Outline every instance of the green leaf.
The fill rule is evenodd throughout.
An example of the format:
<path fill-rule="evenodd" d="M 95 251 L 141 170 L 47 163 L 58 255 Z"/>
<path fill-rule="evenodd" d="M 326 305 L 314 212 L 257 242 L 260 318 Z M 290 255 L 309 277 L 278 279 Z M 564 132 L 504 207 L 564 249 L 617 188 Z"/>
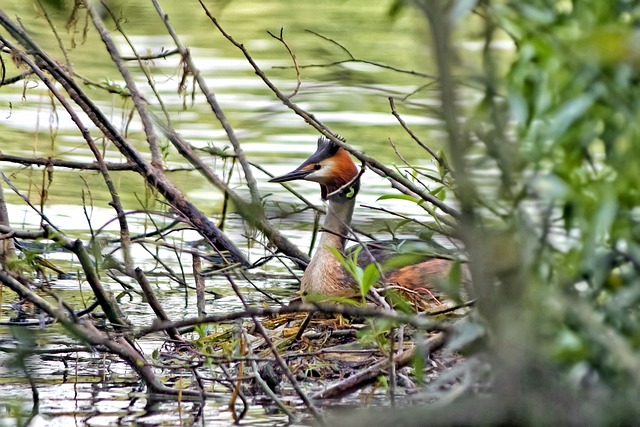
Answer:
<path fill-rule="evenodd" d="M 336 248 L 332 247 L 326 247 L 336 258 L 345 269 L 352 277 L 356 278 L 356 272 L 353 264 L 349 258 L 345 258 L 343 254 Z M 361 249 L 360 247 L 353 252 L 359 253 Z"/>
<path fill-rule="evenodd" d="M 400 200 L 404 200 L 413 202 L 417 204 L 421 203 L 421 200 L 415 197 L 409 195 L 401 194 L 387 194 L 381 196 L 376 200 L 378 201 L 392 199 Z"/>
<path fill-rule="evenodd" d="M 379 387 L 383 388 L 384 389 L 388 389 L 389 387 L 388 381 L 386 376 L 382 375 L 380 377 L 379 375 L 377 379 Z"/>
<path fill-rule="evenodd" d="M 426 356 L 417 350 L 413 356 L 413 363 L 412 363 L 416 380 L 418 384 L 422 384 L 424 381 L 425 357 Z"/>
<path fill-rule="evenodd" d="M 584 115 L 587 110 L 592 106 L 596 98 L 595 93 L 586 93 L 568 101 L 563 104 L 554 115 L 549 131 L 549 135 L 552 137 L 557 137 L 562 136 L 575 121 Z"/>
<path fill-rule="evenodd" d="M 391 305 L 395 310 L 400 311 L 406 313 L 416 313 L 413 307 L 406 297 L 398 293 L 394 290 L 389 289 L 385 292 L 385 296 L 389 299 Z"/>
<path fill-rule="evenodd" d="M 363 295 L 367 294 L 373 285 L 377 283 L 380 277 L 379 271 L 374 263 L 370 263 L 365 269 L 363 275 L 362 281 L 360 284 L 360 288 Z"/>

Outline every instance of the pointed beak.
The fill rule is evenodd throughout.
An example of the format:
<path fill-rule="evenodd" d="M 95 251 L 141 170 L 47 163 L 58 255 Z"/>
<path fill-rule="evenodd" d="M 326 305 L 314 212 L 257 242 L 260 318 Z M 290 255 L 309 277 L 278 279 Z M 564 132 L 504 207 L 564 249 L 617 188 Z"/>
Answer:
<path fill-rule="evenodd" d="M 287 182 L 289 181 L 303 179 L 314 170 L 303 170 L 299 168 L 282 176 L 271 178 L 268 182 L 277 182 L 275 183 Z"/>

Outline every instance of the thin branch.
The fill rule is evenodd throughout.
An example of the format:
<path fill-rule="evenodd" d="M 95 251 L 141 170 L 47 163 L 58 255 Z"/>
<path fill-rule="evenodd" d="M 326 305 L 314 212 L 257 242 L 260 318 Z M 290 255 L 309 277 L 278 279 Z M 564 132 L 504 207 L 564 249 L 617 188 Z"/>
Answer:
<path fill-rule="evenodd" d="M 161 321 L 169 321 L 169 318 L 154 292 L 143 271 L 138 266 L 135 270 L 135 277 L 143 292 L 146 299 L 146 301 L 153 310 L 157 317 Z M 166 331 L 170 338 L 177 341 L 184 341 L 176 328 L 168 328 Z"/>
<path fill-rule="evenodd" d="M 395 105 L 394 99 L 391 97 L 388 98 L 391 109 L 392 114 L 397 120 L 403 128 L 411 137 L 416 143 L 430 154 L 438 163 L 442 167 L 446 174 L 450 170 L 445 160 L 435 152 L 428 146 L 422 142 L 408 126 L 397 111 Z"/>
<path fill-rule="evenodd" d="M 296 197 L 306 205 L 314 210 L 324 214 L 326 212 L 324 208 L 314 204 L 304 196 L 298 192 L 290 185 L 286 183 L 280 183 L 288 192 Z M 223 159 L 231 157 L 235 158 L 237 156 L 219 149 L 213 148 L 195 148 L 191 147 L 195 150 L 201 150 L 215 157 L 219 157 Z M 270 178 L 276 177 L 265 168 L 259 164 L 254 162 L 248 163 L 253 167 L 266 175 Z"/>
<path fill-rule="evenodd" d="M 303 391 L 295 377 L 289 368 L 286 362 L 281 356 L 278 350 L 273 343 L 267 331 L 260 321 L 257 318 L 257 316 L 251 316 L 257 332 L 263 337 L 272 354 L 297 394 L 303 402 L 309 411 L 322 426 L 326 426 L 324 419 L 315 406 L 304 391 Z M 249 307 L 245 299 L 230 276 L 226 274 L 226 277 L 229 282 L 238 296 L 246 311 Z"/>
<path fill-rule="evenodd" d="M 129 161 L 137 166 L 149 185 L 156 189 L 173 207 L 193 224 L 205 238 L 209 239 L 213 246 L 218 245 L 228 250 L 235 261 L 245 266 L 250 265 L 246 257 L 229 238 L 225 235 L 170 182 L 163 173 L 150 165 L 122 136 L 100 110 L 77 85 L 73 79 L 54 61 L 46 55 L 24 31 L 12 22 L 4 12 L 0 9 L 0 24 L 16 38 L 24 46 L 38 58 L 39 64 L 47 70 L 65 89 L 71 97 L 105 135 Z M 55 86 L 43 72 L 40 66 L 34 63 L 25 53 L 12 48 L 16 55 L 36 71 L 39 77 L 59 100 L 64 100 L 57 90 Z M 84 137 L 90 139 L 88 132 L 81 122 L 77 120 L 76 124 L 82 132 Z M 12 45 L 0 34 L 0 40 L 8 46 Z M 68 110 L 75 122 L 75 114 Z"/>
<path fill-rule="evenodd" d="M 460 218 L 460 213 L 456 210 L 430 194 L 390 168 L 365 153 L 355 149 L 341 139 L 325 125 L 313 116 L 301 108 L 281 92 L 256 63 L 245 47 L 224 30 L 217 20 L 210 12 L 202 0 L 198 0 L 207 15 L 214 25 L 226 39 L 241 51 L 256 73 L 283 104 L 289 108 L 302 118 L 319 132 L 336 144 L 345 149 L 361 161 L 365 162 L 374 167 L 374 171 L 384 177 L 392 179 L 416 194 L 421 198 L 437 207 L 446 213 L 456 218 Z"/>
<path fill-rule="evenodd" d="M 456 229 L 456 221 L 448 217 L 437 212 L 431 205 L 425 204 L 420 204 L 419 206 L 440 222 L 441 222 L 452 228 Z M 424 198 L 409 189 L 403 184 L 394 179 L 390 179 L 390 183 L 392 187 L 400 192 L 400 193 L 425 200 Z M 438 200 L 437 198 L 429 194 L 425 187 L 418 187 L 411 181 L 405 177 L 399 172 L 396 171 L 395 174 L 404 180 L 411 183 L 415 188 L 419 188 L 423 192 Z M 390 178 L 386 175 L 386 171 L 378 169 L 375 165 L 369 164 L 369 168 L 381 177 Z"/>
<path fill-rule="evenodd" d="M 201 257 L 195 254 L 192 257 L 192 262 L 193 276 L 195 284 L 196 292 L 196 304 L 198 317 L 203 317 L 206 315 L 205 308 L 205 280 L 201 273 L 202 269 L 201 264 Z"/>
<path fill-rule="evenodd" d="M 275 307 L 248 307 L 241 311 L 219 314 L 208 315 L 202 318 L 190 318 L 169 322 L 156 322 L 150 326 L 142 328 L 133 335 L 139 337 L 173 327 L 180 329 L 201 324 L 213 323 L 213 324 L 231 321 L 244 318 L 260 317 L 293 313 L 312 313 L 339 314 L 344 316 L 380 318 L 399 323 L 409 324 L 419 329 L 430 331 L 445 329 L 440 323 L 431 319 L 429 313 L 417 314 L 408 314 L 392 310 L 382 310 L 378 308 L 364 307 L 315 302 Z"/>
<path fill-rule="evenodd" d="M 152 156 L 152 164 L 157 167 L 162 168 L 162 154 L 157 142 L 157 138 L 152 125 L 152 119 L 147 113 L 144 97 L 139 93 L 135 87 L 132 88 L 129 83 L 132 79 L 127 80 L 125 75 L 125 80 L 130 91 L 134 95 L 133 99 L 144 126 L 145 133 L 147 136 Z M 167 121 L 170 122 L 170 115 L 167 110 L 163 100 L 158 92 L 154 80 L 143 62 L 143 58 L 139 58 L 137 62 L 141 71 L 146 77 L 148 85 L 153 92 L 160 107 L 164 114 Z M 120 24 L 120 20 L 114 14 L 105 0 L 101 0 L 102 5 L 112 18 L 118 30 L 122 35 L 136 57 L 139 57 L 135 47 Z M 125 61 L 122 57 L 118 54 L 119 60 Z M 119 67 L 125 64 L 118 64 Z M 144 108 L 141 111 L 140 107 Z"/>
<path fill-rule="evenodd" d="M 373 61 L 356 58 L 345 46 L 333 39 L 311 30 L 306 29 L 306 31 L 333 44 L 343 51 L 348 57 L 348 59 L 330 62 L 331 63 L 319 64 L 314 64 L 300 65 L 299 69 L 312 68 L 325 68 L 348 63 L 361 63 L 371 65 L 380 68 L 391 70 L 395 72 L 412 75 L 413 76 L 432 79 L 437 79 L 435 76 L 411 70 L 406 70 L 398 68 L 381 63 Z M 273 66 L 277 69 L 290 68 L 283 66 Z"/>
<path fill-rule="evenodd" d="M 157 142 L 157 138 L 152 121 L 147 111 L 146 102 L 137 88 L 137 86 L 126 65 L 122 59 L 112 38 L 104 25 L 100 16 L 90 2 L 85 2 L 88 11 L 94 25 L 113 61 L 124 79 L 131 96 L 136 109 L 141 120 L 152 158 L 152 165 L 157 168 L 162 168 L 162 156 Z M 111 15 L 118 29 L 130 46 L 133 46 L 122 29 L 117 18 L 113 15 L 108 7 L 103 0 L 101 0 L 101 4 Z"/>
<path fill-rule="evenodd" d="M 390 367 L 389 359 L 385 359 L 377 363 L 366 369 L 360 371 L 339 382 L 328 387 L 322 391 L 314 394 L 311 398 L 318 399 L 335 398 L 353 391 L 369 383 L 374 380 Z M 393 363 L 396 369 L 399 369 L 410 364 L 416 355 L 416 349 L 412 348 L 401 353 L 393 356 Z M 427 352 L 432 352 L 442 347 L 445 343 L 446 336 L 444 332 L 440 332 L 427 340 L 425 347 Z"/>
<path fill-rule="evenodd" d="M 163 393 L 168 395 L 201 396 L 201 392 L 192 390 L 176 389 L 165 386 L 155 374 L 152 367 L 138 351 L 122 336 L 112 336 L 99 330 L 88 320 L 75 321 L 66 310 L 54 306 L 26 286 L 4 272 L 0 270 L 0 281 L 21 297 L 26 299 L 45 312 L 51 317 L 57 319 L 71 335 L 95 347 L 104 347 L 111 353 L 116 354 L 130 366 L 142 379 L 150 390 L 157 393 Z M 216 396 L 211 393 L 206 393 L 205 396 Z"/>
<path fill-rule="evenodd" d="M 269 31 L 267 31 L 269 35 L 279 41 L 284 45 L 288 52 L 293 62 L 295 68 L 296 74 L 296 86 L 293 92 L 289 97 L 290 98 L 296 96 L 301 86 L 300 69 L 297 62 L 295 54 L 291 49 L 287 42 L 284 40 L 283 31 L 285 31 L 281 27 L 279 36 L 275 35 Z"/>
<path fill-rule="evenodd" d="M 112 294 L 103 287 L 92 260 L 81 241 L 69 239 L 60 232 L 55 233 L 45 225 L 43 227 L 44 231 L 48 233 L 48 238 L 53 240 L 74 253 L 78 259 L 82 267 L 85 277 L 102 309 L 111 323 L 117 330 L 129 326 L 129 323 L 126 318 L 120 307 L 116 302 Z"/>
<path fill-rule="evenodd" d="M 116 188 L 104 163 L 103 157 L 95 142 L 77 114 L 57 89 L 44 74 L 40 68 L 27 56 L 19 51 L 22 60 L 34 70 L 40 79 L 47 85 L 53 96 L 57 99 L 67 112 L 82 134 L 86 142 L 97 161 L 104 181 L 111 195 L 111 205 L 116 212 L 120 227 L 120 233 L 123 240 L 123 251 L 126 267 L 132 270 L 133 262 L 130 252 L 130 242 L 128 241 L 129 229 Z M 15 53 L 18 53 L 16 49 L 4 39 L 4 44 L 13 48 Z M 2 24 L 11 31 L 7 26 L 11 27 L 8 22 Z"/>
<path fill-rule="evenodd" d="M 72 64 L 67 51 L 61 38 L 57 30 L 45 8 L 41 0 L 36 0 L 36 4 L 37 3 L 46 21 L 55 37 L 59 47 L 65 59 L 66 66 L 68 70 L 72 70 Z"/>
<path fill-rule="evenodd" d="M 263 378 L 261 377 L 257 363 L 255 361 L 251 361 L 251 365 L 253 372 L 254 378 L 261 387 L 265 393 L 273 400 L 283 413 L 287 415 L 290 423 L 294 423 L 295 419 L 294 415 L 291 411 L 282 401 L 269 386 Z"/>
<path fill-rule="evenodd" d="M 50 226 L 57 231 L 60 231 L 47 216 L 47 215 L 42 212 L 35 206 L 32 203 L 27 196 L 24 195 L 18 190 L 4 173 L 1 169 L 0 171 L 0 176 L 15 194 L 23 200 L 41 219 L 41 220 L 45 222 Z"/>
<path fill-rule="evenodd" d="M 39 157 L 27 157 L 1 153 L 0 151 L 0 162 L 7 162 L 20 164 L 28 166 L 34 165 L 37 166 L 50 166 L 74 169 L 83 170 L 100 170 L 100 166 L 99 162 L 89 162 L 71 161 L 58 159 Z M 134 165 L 127 163 L 123 163 L 103 162 L 109 171 L 137 171 Z"/>
<path fill-rule="evenodd" d="M 175 130 L 162 122 L 156 117 L 155 119 L 157 126 L 161 128 L 165 135 L 178 151 L 180 155 L 186 159 L 213 185 L 228 196 L 234 205 L 238 213 L 252 226 L 259 230 L 277 247 L 285 254 L 291 256 L 298 266 L 305 267 L 310 258 L 303 252 L 302 252 L 293 244 L 272 224 L 268 220 L 264 215 L 263 209 L 252 204 L 247 203 L 240 195 L 229 187 L 201 157 L 196 154 L 190 144 L 185 141 Z"/>
<path fill-rule="evenodd" d="M 392 211 L 388 209 L 380 207 L 368 205 L 359 205 L 365 208 L 379 211 L 384 212 L 403 219 L 409 221 L 433 231 L 438 231 L 440 232 L 444 230 L 435 227 L 428 223 L 420 221 L 413 217 L 408 216 L 395 211 Z"/>
<path fill-rule="evenodd" d="M 169 50 L 164 50 L 159 53 L 152 53 L 145 55 L 125 56 L 127 55 L 121 56 L 121 59 L 125 61 L 150 61 L 158 59 L 163 59 L 180 53 L 178 49 L 171 49 Z"/>
<path fill-rule="evenodd" d="M 206 81 L 196 66 L 190 53 L 183 43 L 174 29 L 169 22 L 168 16 L 162 9 L 157 0 L 152 0 L 153 5 L 181 54 L 185 63 L 189 68 L 201 91 L 205 96 L 211 108 L 224 130 L 237 156 L 243 171 L 251 197 L 251 204 L 257 207 L 261 205 L 261 199 L 257 184 L 242 148 L 232 127 L 218 102 L 214 93 L 210 90 Z"/>
<path fill-rule="evenodd" d="M 310 33 L 329 42 L 333 44 L 339 48 L 344 52 L 346 53 L 350 60 L 355 60 L 355 58 L 351 53 L 345 46 L 333 39 L 327 36 L 321 34 L 312 30 L 307 29 L 305 31 Z"/>
<path fill-rule="evenodd" d="M 0 87 L 13 84 L 23 80 L 34 74 L 34 70 L 30 70 L 25 72 L 24 72 L 16 76 L 7 78 L 3 78 L 0 82 Z"/>

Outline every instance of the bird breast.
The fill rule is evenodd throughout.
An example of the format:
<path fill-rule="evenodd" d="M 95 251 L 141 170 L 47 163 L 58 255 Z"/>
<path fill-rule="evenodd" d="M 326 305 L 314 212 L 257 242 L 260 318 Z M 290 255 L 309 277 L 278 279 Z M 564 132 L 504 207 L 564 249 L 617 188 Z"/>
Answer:
<path fill-rule="evenodd" d="M 354 280 L 344 269 L 333 253 L 328 250 L 326 246 L 320 246 L 316 253 L 304 272 L 301 283 L 302 299 L 315 301 L 325 299 L 328 297 L 353 297 L 356 293 L 354 289 Z"/>

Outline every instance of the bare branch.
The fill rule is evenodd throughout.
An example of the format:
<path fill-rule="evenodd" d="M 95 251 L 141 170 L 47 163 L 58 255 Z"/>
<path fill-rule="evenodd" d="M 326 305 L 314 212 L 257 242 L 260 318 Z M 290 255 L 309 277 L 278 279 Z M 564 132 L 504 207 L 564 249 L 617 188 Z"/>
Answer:
<path fill-rule="evenodd" d="M 184 45 L 176 32 L 169 22 L 168 17 L 164 12 L 157 0 L 152 0 L 154 6 L 157 12 L 175 43 L 181 54 L 185 63 L 189 68 L 216 117 L 222 126 L 237 156 L 243 171 L 251 196 L 251 204 L 259 208 L 261 200 L 256 181 L 254 177 L 243 150 L 232 127 L 218 102 L 214 93 L 210 90 L 206 81 L 195 64 L 188 49 Z"/>
<path fill-rule="evenodd" d="M 125 81 L 143 126 L 152 157 L 152 165 L 157 168 L 162 168 L 162 156 L 157 142 L 157 138 L 152 121 L 147 111 L 146 102 L 139 91 L 135 82 L 119 53 L 111 36 L 105 27 L 100 16 L 95 10 L 89 1 L 85 3 L 93 23 L 113 61 Z M 111 15 L 116 25 L 127 41 L 131 47 L 132 46 L 128 38 L 120 26 L 118 19 Z M 107 5 L 101 0 L 102 6 L 111 13 Z"/>
<path fill-rule="evenodd" d="M 256 73 L 276 96 L 289 108 L 302 118 L 319 132 L 330 140 L 348 151 L 357 158 L 373 167 L 373 170 L 377 173 L 386 178 L 390 178 L 425 200 L 442 210 L 444 212 L 456 218 L 460 218 L 460 213 L 455 209 L 449 206 L 430 194 L 390 168 L 363 152 L 355 149 L 340 138 L 324 124 L 294 103 L 275 86 L 253 59 L 246 48 L 225 31 L 201 0 L 199 0 L 200 4 L 207 15 L 212 22 L 225 38 L 241 51 Z"/>
<path fill-rule="evenodd" d="M 63 104 L 87 141 L 91 141 L 91 137 L 86 129 L 58 92 L 55 86 L 43 72 L 42 67 L 48 71 L 65 89 L 72 98 L 98 127 L 114 144 L 129 161 L 137 166 L 148 183 L 155 188 L 171 205 L 194 225 L 213 246 L 217 244 L 227 249 L 235 260 L 245 266 L 251 265 L 244 255 L 229 238 L 225 235 L 176 188 L 166 177 L 163 173 L 150 165 L 121 135 L 98 108 L 77 85 L 74 80 L 38 47 L 28 36 L 25 32 L 11 21 L 4 12 L 0 10 L 0 24 L 34 54 L 38 59 L 40 66 L 35 63 L 24 53 L 14 48 L 14 52 L 37 73 L 39 77 Z M 10 43 L 0 35 L 0 40 L 6 45 L 11 47 Z"/>
<path fill-rule="evenodd" d="M 325 425 L 324 419 L 307 395 L 300 386 L 297 380 L 287 365 L 286 361 L 281 356 L 278 350 L 273 343 L 267 331 L 260 321 L 255 316 L 251 316 L 257 332 L 263 337 L 276 361 L 282 370 L 296 392 L 306 406 L 310 413 L 318 420 L 321 425 Z M 231 284 L 234 290 L 239 298 L 246 311 L 249 307 L 246 300 L 231 277 L 227 275 L 227 279 Z"/>
<path fill-rule="evenodd" d="M 430 319 L 430 314 L 408 314 L 397 311 L 385 310 L 369 307 L 362 307 L 329 303 L 314 302 L 302 304 L 292 304 L 285 306 L 264 308 L 248 307 L 241 311 L 224 314 L 218 314 L 208 315 L 203 318 L 189 318 L 177 321 L 156 323 L 148 327 L 142 328 L 133 335 L 139 337 L 171 327 L 180 328 L 201 324 L 226 322 L 244 318 L 260 317 L 293 313 L 314 313 L 337 314 L 345 316 L 380 318 L 400 323 L 408 324 L 420 329 L 431 331 L 447 329 L 438 322 Z"/>
<path fill-rule="evenodd" d="M 410 70 L 406 70 L 391 66 L 386 64 L 373 61 L 356 58 L 345 46 L 333 39 L 311 30 L 306 29 L 306 31 L 335 45 L 341 49 L 350 58 L 343 60 L 335 61 L 323 64 L 316 64 L 298 65 L 298 69 L 315 68 L 325 68 L 348 63 L 361 63 L 366 64 L 400 73 L 412 75 L 418 77 L 433 79 L 437 79 L 437 77 L 427 74 Z M 274 66 L 275 69 L 279 69 L 290 68 L 284 66 Z"/>
<path fill-rule="evenodd" d="M 50 166 L 83 170 L 100 170 L 100 164 L 97 162 L 87 163 L 89 162 L 71 161 L 50 158 L 36 157 L 27 157 L 0 153 L 0 162 L 7 162 L 21 164 L 27 166 Z M 103 162 L 109 171 L 137 171 L 134 165 L 126 163 L 121 163 Z"/>
<path fill-rule="evenodd" d="M 409 365 L 413 360 L 416 354 L 416 349 L 412 348 L 404 351 L 396 355 L 390 354 L 393 364 L 389 363 L 389 359 L 383 360 L 373 365 L 366 369 L 360 371 L 344 380 L 338 382 L 313 395 L 312 398 L 317 399 L 325 399 L 338 397 L 353 391 L 371 382 L 392 366 L 398 369 Z M 442 347 L 445 343 L 445 332 L 440 332 L 427 340 L 425 347 L 427 353 L 432 352 Z"/>
<path fill-rule="evenodd" d="M 269 31 L 268 32 L 269 35 L 279 41 L 284 45 L 288 52 L 293 62 L 296 73 L 296 86 L 293 92 L 289 97 L 290 98 L 295 96 L 298 92 L 301 86 L 300 69 L 297 62 L 295 54 L 291 49 L 287 42 L 284 40 L 283 31 L 284 31 L 281 27 L 279 36 L 275 35 Z"/>
<path fill-rule="evenodd" d="M 139 267 L 135 269 L 135 277 L 145 296 L 147 302 L 154 311 L 157 317 L 161 321 L 169 321 L 169 318 L 157 298 L 143 271 Z M 168 328 L 166 331 L 171 338 L 178 341 L 182 341 L 182 338 L 176 328 Z"/>
<path fill-rule="evenodd" d="M 430 154 L 447 173 L 449 168 L 445 160 L 435 152 L 428 146 L 422 142 L 408 126 L 397 111 L 395 105 L 394 99 L 392 97 L 388 97 L 389 102 L 393 116 L 397 119 L 400 124 L 416 143 Z"/>
<path fill-rule="evenodd" d="M 178 49 L 171 49 L 169 50 L 164 50 L 158 53 L 152 53 L 145 55 L 127 56 L 125 55 L 120 58 L 125 61 L 150 61 L 158 59 L 163 59 L 180 53 Z"/>

